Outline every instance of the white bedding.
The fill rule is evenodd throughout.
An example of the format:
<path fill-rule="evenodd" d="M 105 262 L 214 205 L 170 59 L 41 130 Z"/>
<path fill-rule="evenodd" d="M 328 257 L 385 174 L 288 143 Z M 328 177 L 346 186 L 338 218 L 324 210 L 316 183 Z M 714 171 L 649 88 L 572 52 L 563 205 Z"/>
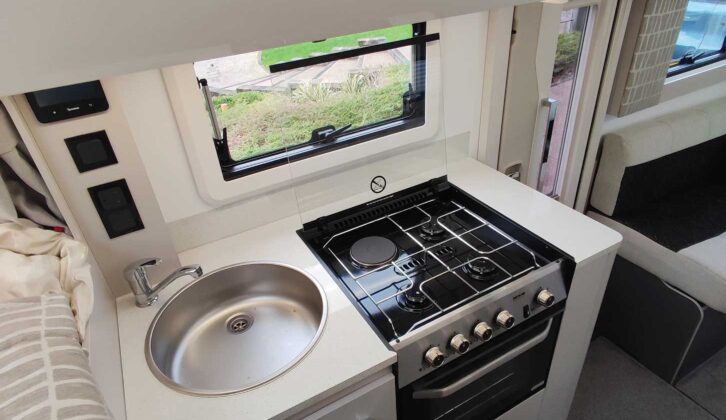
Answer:
<path fill-rule="evenodd" d="M 31 222 L 21 219 L 13 222 L 0 223 L 0 288 L 0 302 L 23 297 L 39 296 L 50 293 L 65 295 L 70 302 L 76 321 L 81 340 L 85 338 L 86 328 L 93 306 L 92 280 L 88 260 L 88 250 L 85 245 L 62 233 L 37 227 Z"/>

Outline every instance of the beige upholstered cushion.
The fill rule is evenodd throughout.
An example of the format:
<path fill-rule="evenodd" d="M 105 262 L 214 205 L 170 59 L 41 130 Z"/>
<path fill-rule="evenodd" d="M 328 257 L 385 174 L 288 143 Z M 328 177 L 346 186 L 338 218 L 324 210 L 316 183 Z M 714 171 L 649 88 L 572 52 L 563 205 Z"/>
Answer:
<path fill-rule="evenodd" d="M 726 264 L 723 259 L 726 254 L 726 233 L 675 252 L 650 239 L 638 232 L 606 216 L 590 211 L 588 216 L 621 233 L 624 239 L 618 254 L 710 307 L 722 313 L 726 313 Z"/>
<path fill-rule="evenodd" d="M 591 206 L 609 216 L 613 215 L 621 188 L 621 184 L 626 168 L 648 162 L 708 141 L 726 134 L 726 97 L 703 104 L 636 124 L 605 135 L 602 142 L 602 152 L 590 199 Z"/>
<path fill-rule="evenodd" d="M 76 323 L 66 297 L 51 294 L 36 297 L 22 298 L 0 303 L 0 419 L 25 419 L 29 420 L 60 419 L 107 419 L 111 418 L 90 371 L 87 355 L 80 345 Z"/>

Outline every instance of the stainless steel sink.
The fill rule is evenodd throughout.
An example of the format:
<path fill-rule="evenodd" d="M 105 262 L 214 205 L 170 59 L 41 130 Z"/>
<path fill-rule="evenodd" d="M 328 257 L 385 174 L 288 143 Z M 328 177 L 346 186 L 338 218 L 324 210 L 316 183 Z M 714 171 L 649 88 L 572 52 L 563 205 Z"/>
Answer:
<path fill-rule="evenodd" d="M 245 263 L 231 266 L 209 273 L 188 285 L 178 292 L 162 307 L 150 326 L 146 341 L 146 358 L 151 369 L 157 378 L 170 387 L 182 392 L 200 395 L 220 395 L 243 391 L 271 380 L 288 370 L 303 358 L 313 346 L 323 330 L 327 313 L 327 304 L 323 290 L 315 280 L 294 267 L 273 263 Z"/>

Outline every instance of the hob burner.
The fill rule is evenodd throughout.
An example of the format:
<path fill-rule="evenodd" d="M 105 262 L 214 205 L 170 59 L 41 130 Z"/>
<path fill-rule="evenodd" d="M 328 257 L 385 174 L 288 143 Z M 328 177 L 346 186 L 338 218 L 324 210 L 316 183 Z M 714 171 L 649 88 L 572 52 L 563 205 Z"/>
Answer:
<path fill-rule="evenodd" d="M 496 265 L 490 260 L 484 257 L 485 258 L 475 258 L 471 259 L 464 267 L 464 271 L 472 278 L 476 280 L 484 281 L 490 279 L 492 275 L 496 273 L 498 269 Z"/>
<path fill-rule="evenodd" d="M 445 229 L 434 219 L 426 223 L 420 227 L 420 236 L 425 240 L 431 242 L 435 242 L 440 240 L 444 238 L 445 233 Z"/>
<path fill-rule="evenodd" d="M 354 265 L 360 268 L 373 268 L 381 266 L 395 260 L 398 254 L 398 248 L 394 242 L 384 237 L 378 236 L 368 236 L 358 240 L 350 247 L 350 258 Z"/>
<path fill-rule="evenodd" d="M 414 284 L 413 287 L 397 297 L 397 301 L 400 307 L 411 312 L 420 312 L 430 308 L 433 304 L 421 291 L 418 284 Z"/>

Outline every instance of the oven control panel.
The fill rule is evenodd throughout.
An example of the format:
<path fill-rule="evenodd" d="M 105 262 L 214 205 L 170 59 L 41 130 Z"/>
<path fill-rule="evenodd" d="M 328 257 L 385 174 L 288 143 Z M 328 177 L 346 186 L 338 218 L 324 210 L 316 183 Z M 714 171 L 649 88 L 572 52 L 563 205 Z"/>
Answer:
<path fill-rule="evenodd" d="M 398 354 L 398 369 L 399 387 L 403 387 L 436 369 L 445 369 L 447 364 L 460 357 L 466 357 L 467 353 L 481 346 L 486 346 L 489 341 L 501 334 L 506 334 L 531 317 L 566 299 L 567 293 L 560 262 L 554 262 L 482 297 L 440 318 L 398 343 L 391 343 Z"/>

